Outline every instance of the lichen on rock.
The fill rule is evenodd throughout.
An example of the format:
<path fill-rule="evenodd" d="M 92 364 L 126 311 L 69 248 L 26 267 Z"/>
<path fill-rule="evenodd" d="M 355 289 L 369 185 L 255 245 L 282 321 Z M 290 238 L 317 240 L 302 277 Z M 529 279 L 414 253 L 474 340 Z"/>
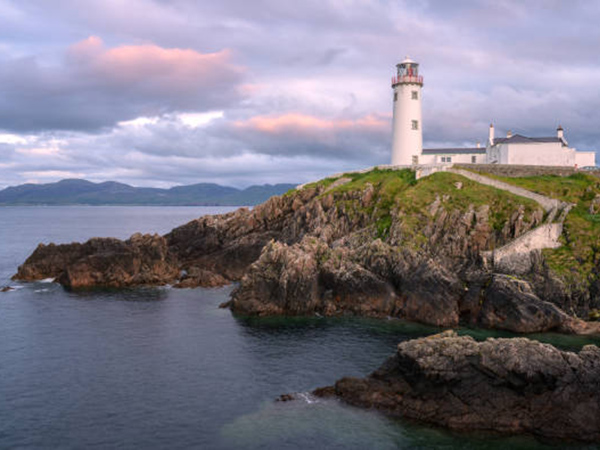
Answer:
<path fill-rule="evenodd" d="M 83 244 L 40 245 L 16 273 L 15 278 L 27 281 L 51 277 L 69 288 L 173 284 L 177 287 L 214 286 L 239 281 L 228 305 L 235 313 L 250 315 L 334 315 L 349 314 L 382 317 L 397 317 L 445 327 L 465 323 L 520 332 L 560 331 L 594 333 L 600 329 L 600 325 L 582 322 L 592 309 L 600 307 L 600 283 L 596 274 L 586 282 L 577 277 L 576 284 L 546 264 L 546 256 L 534 235 L 545 226 L 553 227 L 556 220 L 534 201 L 474 181 L 454 173 L 437 173 L 417 181 L 410 170 L 375 170 L 322 180 L 272 199 L 252 209 L 243 208 L 227 214 L 201 217 L 162 236 L 135 235 L 127 241 L 94 238 Z M 593 198 L 595 187 L 586 196 Z M 598 266 L 589 273 L 600 273 Z"/>
<path fill-rule="evenodd" d="M 531 433 L 541 437 L 600 442 L 600 349 L 593 345 L 586 346 L 578 353 L 561 351 L 552 346 L 524 338 L 494 339 L 478 342 L 468 336 L 458 336 L 453 330 L 436 335 L 404 342 L 398 345 L 397 353 L 386 361 L 381 367 L 366 378 L 343 378 L 330 387 L 317 389 L 313 394 L 323 397 L 335 397 L 355 406 L 377 409 L 389 415 L 404 417 L 463 431 L 481 430 L 508 433 Z"/>

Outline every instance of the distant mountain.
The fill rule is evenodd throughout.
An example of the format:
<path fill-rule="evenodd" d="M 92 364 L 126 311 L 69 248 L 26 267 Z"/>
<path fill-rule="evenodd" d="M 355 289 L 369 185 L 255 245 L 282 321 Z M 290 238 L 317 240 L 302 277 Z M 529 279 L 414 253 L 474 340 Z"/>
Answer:
<path fill-rule="evenodd" d="M 26 184 L 7 188 L 0 191 L 0 205 L 73 205 L 77 204 L 94 205 L 166 205 L 231 206 L 249 206 L 261 203 L 273 195 L 280 195 L 293 188 L 295 184 L 255 185 L 242 190 L 210 183 L 203 183 L 186 186 L 179 186 L 167 189 L 135 187 L 125 184 L 111 181 L 100 183 L 94 183 L 86 180 L 76 179 L 66 179 L 55 183 L 43 184 Z"/>

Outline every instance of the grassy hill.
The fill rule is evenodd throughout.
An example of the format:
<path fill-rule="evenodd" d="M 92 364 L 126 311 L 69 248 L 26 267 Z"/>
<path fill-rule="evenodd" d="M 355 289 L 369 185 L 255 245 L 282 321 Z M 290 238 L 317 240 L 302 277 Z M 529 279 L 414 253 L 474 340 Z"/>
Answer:
<path fill-rule="evenodd" d="M 546 175 L 522 177 L 502 177 L 485 173 L 485 175 L 525 189 L 570 203 L 574 205 L 565 219 L 562 239 L 563 246 L 554 250 L 549 249 L 544 251 L 546 259 L 551 268 L 565 278 L 575 281 L 585 282 L 598 277 L 597 271 L 600 266 L 600 177 L 582 173 L 575 174 L 565 177 L 553 175 Z"/>

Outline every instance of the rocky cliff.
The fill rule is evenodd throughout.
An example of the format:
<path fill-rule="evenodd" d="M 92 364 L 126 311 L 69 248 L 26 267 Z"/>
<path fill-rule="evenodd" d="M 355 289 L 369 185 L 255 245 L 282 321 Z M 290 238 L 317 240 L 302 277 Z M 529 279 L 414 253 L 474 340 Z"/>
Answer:
<path fill-rule="evenodd" d="M 15 279 L 32 280 L 52 277 L 67 287 L 128 286 L 171 283 L 177 287 L 214 286 L 239 280 L 228 305 L 234 312 L 252 315 L 353 314 L 386 317 L 399 317 L 442 326 L 456 326 L 460 321 L 483 326 L 521 332 L 556 330 L 567 332 L 597 332 L 598 326 L 578 320 L 600 304 L 596 278 L 575 285 L 546 265 L 546 255 L 539 249 L 520 254 L 518 264 L 495 267 L 487 256 L 545 224 L 555 223 L 560 214 L 546 212 L 538 203 L 451 173 L 437 173 L 417 181 L 411 171 L 377 170 L 325 180 L 271 199 L 251 210 L 243 209 L 224 215 L 201 217 L 163 236 L 134 236 L 125 242 L 112 239 L 93 239 L 84 244 L 40 245 L 15 275 Z M 590 186 L 600 193 L 600 186 Z"/>
<path fill-rule="evenodd" d="M 367 378 L 343 378 L 331 387 L 317 389 L 314 394 L 324 397 L 336 397 L 354 406 L 377 409 L 389 415 L 405 417 L 458 430 L 483 430 L 507 433 L 531 433 L 542 437 L 589 441 L 600 441 L 600 349 L 592 345 L 585 346 L 578 354 L 558 350 L 552 346 L 523 338 L 503 339 L 489 339 L 484 342 L 477 342 L 469 337 L 460 337 L 453 331 L 399 344 L 397 353 Z"/>

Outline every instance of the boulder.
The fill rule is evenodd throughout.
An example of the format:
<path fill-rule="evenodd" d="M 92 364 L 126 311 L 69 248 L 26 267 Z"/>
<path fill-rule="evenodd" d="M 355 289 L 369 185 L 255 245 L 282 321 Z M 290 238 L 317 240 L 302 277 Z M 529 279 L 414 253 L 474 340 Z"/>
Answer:
<path fill-rule="evenodd" d="M 318 300 L 317 267 L 316 252 L 313 247 L 318 245 L 314 238 L 301 245 L 290 246 L 274 241 L 270 242 L 264 249 L 259 260 L 252 265 L 239 286 L 232 294 L 232 299 L 229 305 L 236 313 L 262 316 L 267 315 L 287 315 L 309 314 L 315 311 Z"/>
<path fill-rule="evenodd" d="M 334 396 L 354 406 L 377 409 L 389 415 L 408 418 L 463 431 L 481 430 L 508 433 L 530 433 L 542 437 L 596 442 L 600 442 L 600 348 L 591 345 L 586 346 L 578 353 L 562 351 L 552 346 L 523 338 L 501 339 L 488 339 L 482 343 L 450 331 L 436 335 L 400 343 L 396 355 L 390 358 L 376 371 L 366 378 L 343 378 L 330 387 L 318 389 L 313 394 L 324 397 Z"/>
<path fill-rule="evenodd" d="M 168 284 L 178 287 L 213 287 L 240 281 L 227 304 L 235 313 L 257 315 L 333 315 L 350 314 L 377 317 L 396 317 L 451 328 L 461 323 L 520 332 L 556 331 L 593 333 L 597 327 L 579 321 L 600 304 L 600 267 L 579 287 L 553 273 L 546 265 L 542 251 L 531 251 L 531 236 L 547 228 L 559 234 L 555 224 L 542 225 L 543 209 L 524 206 L 519 198 L 497 197 L 496 191 L 481 195 L 482 187 L 449 174 L 439 174 L 461 185 L 461 189 L 425 181 L 413 183 L 407 172 L 370 174 L 363 184 L 353 176 L 307 186 L 282 196 L 274 197 L 250 210 L 244 207 L 226 214 L 201 217 L 171 231 L 163 237 L 135 235 L 128 241 L 98 237 L 82 244 L 40 245 L 20 268 L 14 278 L 29 281 L 52 277 L 68 288 Z M 519 265 L 504 255 L 517 244 Z M 427 200 L 417 210 L 411 201 Z M 491 204 L 481 204 L 481 197 L 487 197 Z M 409 197 L 400 194 L 411 189 Z"/>
<path fill-rule="evenodd" d="M 229 284 L 229 281 L 219 274 L 211 271 L 195 267 L 192 267 L 186 271 L 186 273 L 181 277 L 179 282 L 172 287 L 179 288 L 211 287 L 220 287 Z"/>
<path fill-rule="evenodd" d="M 71 262 L 60 275 L 59 282 L 67 288 L 87 288 L 99 286 L 106 287 L 123 287 L 143 285 L 161 285 L 169 282 L 178 276 L 179 271 L 175 262 L 168 252 L 166 240 L 162 237 L 157 235 L 142 235 L 138 233 L 133 235 L 128 241 L 121 241 L 114 239 L 104 241 L 102 249 Z"/>
<path fill-rule="evenodd" d="M 543 332 L 561 329 L 563 324 L 570 319 L 568 315 L 552 303 L 544 301 L 535 295 L 529 283 L 514 277 L 497 274 L 492 276 L 490 285 L 486 288 L 477 323 L 487 328 L 501 329 L 519 333 Z"/>
<path fill-rule="evenodd" d="M 119 287 L 143 285 L 158 285 L 167 283 L 177 277 L 179 272 L 174 260 L 168 251 L 166 241 L 162 236 L 136 234 L 126 241 L 110 238 L 95 238 L 81 244 L 45 245 L 41 244 L 19 269 L 14 278 L 29 281 L 51 278 L 56 278 L 58 282 L 68 288 L 111 287 Z"/>

